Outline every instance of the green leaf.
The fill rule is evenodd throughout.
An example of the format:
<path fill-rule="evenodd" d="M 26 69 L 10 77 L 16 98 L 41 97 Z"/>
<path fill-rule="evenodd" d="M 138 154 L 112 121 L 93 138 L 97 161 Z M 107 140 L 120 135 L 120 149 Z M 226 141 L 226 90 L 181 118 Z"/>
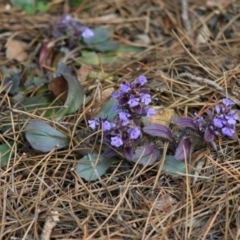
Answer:
<path fill-rule="evenodd" d="M 99 117 L 108 116 L 108 121 L 112 122 L 114 118 L 120 111 L 121 110 L 116 110 L 115 112 L 114 107 L 118 106 L 118 101 L 115 99 L 110 99 L 103 107 L 100 111 L 95 117 L 97 118 Z"/>
<path fill-rule="evenodd" d="M 80 159 L 76 167 L 76 172 L 79 176 L 87 181 L 94 181 L 98 179 L 107 171 L 111 164 L 113 160 L 114 159 L 106 159 L 104 156 L 93 153 L 94 154 L 89 154 Z"/>
<path fill-rule="evenodd" d="M 43 113 L 44 112 L 45 112 L 44 117 L 52 117 L 59 108 L 57 108 L 55 102 L 53 105 L 52 103 L 54 99 L 52 96 L 39 95 L 31 97 L 27 98 L 26 98 L 15 107 L 15 108 L 28 112 L 35 112 L 36 114 L 36 109 L 38 114 L 38 115 Z M 47 108 L 51 106 L 51 108 Z M 55 106 L 56 108 L 53 107 Z"/>
<path fill-rule="evenodd" d="M 36 9 L 41 13 L 46 13 L 48 9 L 48 5 L 45 3 L 41 1 L 39 2 L 37 2 L 37 4 Z"/>
<path fill-rule="evenodd" d="M 111 51 L 115 51 L 119 48 L 119 44 L 116 43 L 112 40 L 110 39 L 105 42 L 94 45 L 94 46 L 98 51 L 103 52 Z"/>
<path fill-rule="evenodd" d="M 84 92 L 83 88 L 80 84 L 78 80 L 70 75 L 65 73 L 60 74 L 62 75 L 67 82 L 68 84 L 68 93 L 67 98 L 65 102 L 63 107 L 57 112 L 55 117 L 53 118 L 57 121 L 60 121 L 62 118 L 68 114 L 69 114 L 73 113 L 79 109 L 83 102 L 84 98 Z"/>
<path fill-rule="evenodd" d="M 111 37 L 110 32 L 106 29 L 101 27 L 97 27 L 99 28 L 93 29 L 94 35 L 93 37 L 89 38 L 84 38 L 83 40 L 86 44 L 90 46 L 100 43 L 104 42 L 110 39 Z"/>
<path fill-rule="evenodd" d="M 92 65 L 97 66 L 101 64 L 99 63 L 105 64 L 109 64 L 114 62 L 118 63 L 123 62 L 123 59 L 117 57 L 115 53 L 107 54 L 109 55 L 103 54 L 98 54 L 94 52 L 88 51 L 82 51 L 82 53 L 81 62 Z"/>
<path fill-rule="evenodd" d="M 15 142 L 11 141 L 8 144 L 4 143 L 6 144 L 1 144 L 0 147 L 0 155 L 1 163 L 2 165 L 6 165 L 8 162 L 10 160 L 12 147 L 14 143 Z"/>
<path fill-rule="evenodd" d="M 37 150 L 44 152 L 48 152 L 54 149 L 60 149 L 65 147 L 69 145 L 70 141 L 70 138 L 64 134 L 55 129 L 47 123 L 40 120 L 36 120 L 26 125 L 25 130 L 25 136 L 27 140 L 34 149 Z"/>
<path fill-rule="evenodd" d="M 118 49 L 117 52 L 120 53 L 126 53 L 130 55 L 132 55 L 138 53 L 139 53 L 145 50 L 147 48 L 142 47 L 132 46 L 121 44 L 120 44 Z"/>
<path fill-rule="evenodd" d="M 4 76 L 3 81 L 3 88 L 6 87 L 5 90 L 7 91 L 11 94 L 16 94 L 19 90 L 20 78 L 21 72 L 18 72 L 10 70 L 4 67 L 2 67 L 1 70 Z"/>
<path fill-rule="evenodd" d="M 180 174 L 185 174 L 186 172 L 186 166 L 184 161 L 182 161 L 176 160 L 174 156 L 170 155 L 166 155 L 166 158 L 163 167 L 163 169 L 161 169 L 169 174 L 170 174 L 174 177 L 179 177 L 183 176 Z"/>

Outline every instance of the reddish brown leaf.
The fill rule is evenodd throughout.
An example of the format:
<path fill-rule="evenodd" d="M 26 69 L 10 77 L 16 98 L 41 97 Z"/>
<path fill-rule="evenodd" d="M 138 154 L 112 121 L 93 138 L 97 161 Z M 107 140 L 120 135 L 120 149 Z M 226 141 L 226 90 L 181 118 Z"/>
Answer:
<path fill-rule="evenodd" d="M 54 78 L 49 84 L 49 90 L 51 90 L 57 98 L 58 96 L 59 98 L 59 100 L 64 101 L 67 99 L 68 88 L 68 84 L 64 77 L 62 76 L 61 76 Z"/>

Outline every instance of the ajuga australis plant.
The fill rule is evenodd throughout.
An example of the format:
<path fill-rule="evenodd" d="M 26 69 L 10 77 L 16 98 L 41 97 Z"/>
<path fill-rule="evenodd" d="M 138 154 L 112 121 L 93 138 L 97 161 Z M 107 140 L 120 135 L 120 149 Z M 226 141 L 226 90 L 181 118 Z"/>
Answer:
<path fill-rule="evenodd" d="M 146 123 L 142 118 L 147 118 L 156 114 L 155 110 L 149 106 L 152 101 L 149 89 L 144 86 L 147 82 L 146 77 L 141 75 L 134 82 L 130 83 L 126 81 L 122 82 L 118 91 L 112 93 L 111 98 L 116 99 L 118 104 L 112 111 L 116 111 L 116 115 L 113 121 L 108 121 L 108 116 L 101 117 L 92 119 L 88 121 L 90 127 L 93 131 L 97 131 L 97 137 L 102 140 L 104 147 L 104 156 L 109 157 L 119 154 L 123 155 L 127 160 L 135 162 L 137 158 L 145 157 L 152 158 L 140 163 L 147 165 L 154 163 L 158 159 L 161 154 L 161 148 L 159 148 L 159 141 L 163 147 L 163 141 L 169 141 L 168 145 L 169 153 L 173 153 L 176 160 L 189 160 L 192 152 L 197 144 L 203 140 L 210 143 L 216 150 L 216 146 L 214 142 L 215 138 L 222 136 L 230 138 L 236 138 L 235 128 L 238 117 L 237 111 L 232 109 L 234 102 L 226 98 L 222 100 L 222 104 L 215 106 L 214 111 L 207 110 L 205 116 L 198 116 L 196 113 L 194 118 L 188 117 L 181 117 L 176 120 L 172 128 L 156 123 Z"/>

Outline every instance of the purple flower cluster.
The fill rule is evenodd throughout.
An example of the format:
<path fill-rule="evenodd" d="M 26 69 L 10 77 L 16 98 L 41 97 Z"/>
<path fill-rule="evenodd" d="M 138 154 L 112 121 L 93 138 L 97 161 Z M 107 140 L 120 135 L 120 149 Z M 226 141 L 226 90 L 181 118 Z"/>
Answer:
<path fill-rule="evenodd" d="M 239 120 L 237 111 L 232 109 L 232 108 L 235 103 L 229 99 L 225 98 L 221 101 L 224 102 L 220 105 L 215 106 L 213 114 L 210 110 L 206 111 L 207 115 L 208 115 L 207 119 L 205 119 L 201 116 L 197 116 L 197 117 L 193 122 L 200 132 L 204 132 L 204 139 L 209 142 L 213 141 L 215 137 L 219 136 L 223 136 L 231 138 L 236 138 L 236 134 L 235 132 L 237 120 Z"/>
<path fill-rule="evenodd" d="M 74 20 L 70 14 L 66 14 L 61 20 L 60 18 L 60 22 L 56 23 L 52 23 L 52 27 L 53 29 L 52 33 L 55 38 L 60 37 L 66 35 L 71 35 L 71 37 L 78 39 L 79 37 L 86 38 L 90 38 L 94 36 L 94 32 L 89 28 L 80 24 L 78 21 Z"/>
<path fill-rule="evenodd" d="M 131 83 L 124 81 L 124 82 L 120 84 L 120 90 L 112 94 L 112 98 L 114 98 L 118 100 L 119 107 L 125 110 L 128 114 L 133 115 L 143 116 L 150 117 L 156 114 L 156 113 L 153 109 L 148 107 L 148 106 L 151 102 L 151 97 L 149 93 L 149 89 L 144 88 L 143 86 L 147 81 L 146 77 L 141 75 L 132 83 Z"/>
<path fill-rule="evenodd" d="M 154 115 L 155 113 L 154 109 L 153 109 L 148 106 L 151 101 L 151 97 L 148 89 L 142 87 L 147 81 L 146 76 L 140 76 L 132 83 L 130 83 L 125 81 L 120 84 L 120 89 L 112 94 L 112 98 L 117 99 L 118 103 L 117 110 L 119 111 L 111 124 L 108 120 L 107 122 L 107 117 L 101 118 L 96 118 L 88 121 L 89 126 L 92 130 L 96 130 L 98 127 L 102 129 L 104 133 L 104 143 L 116 148 L 124 154 L 126 158 L 130 160 L 133 156 L 135 147 L 140 143 L 142 134 L 141 123 L 141 117 L 145 116 L 149 117 Z"/>
<path fill-rule="evenodd" d="M 179 127 L 177 132 L 173 131 L 168 127 L 158 124 L 151 124 L 143 128 L 144 132 L 152 136 L 160 137 L 169 141 L 169 148 L 174 151 L 176 160 L 180 160 L 189 159 L 192 151 L 195 145 L 203 139 L 208 142 L 216 149 L 216 146 L 214 142 L 214 138 L 219 136 L 223 136 L 228 137 L 233 139 L 237 137 L 235 132 L 237 119 L 239 120 L 237 111 L 232 109 L 234 102 L 226 98 L 222 102 L 222 104 L 215 106 L 213 113 L 209 110 L 206 111 L 207 115 L 206 117 L 195 115 L 196 119 L 188 117 L 182 117 L 176 120 L 175 124 L 176 123 Z"/>

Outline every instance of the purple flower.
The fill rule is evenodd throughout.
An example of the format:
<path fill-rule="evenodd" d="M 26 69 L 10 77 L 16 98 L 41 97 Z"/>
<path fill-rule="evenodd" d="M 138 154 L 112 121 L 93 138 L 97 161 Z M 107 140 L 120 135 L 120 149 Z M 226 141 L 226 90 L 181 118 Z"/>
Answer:
<path fill-rule="evenodd" d="M 222 134 L 225 136 L 229 137 L 233 137 L 235 133 L 235 130 L 228 126 L 227 126 L 223 128 L 222 129 Z"/>
<path fill-rule="evenodd" d="M 146 105 L 147 105 L 151 102 L 151 98 L 150 94 L 146 94 L 142 93 L 140 94 L 141 100 L 141 102 L 145 104 Z"/>
<path fill-rule="evenodd" d="M 119 115 L 120 120 L 124 121 L 128 121 L 128 119 L 131 115 L 127 112 L 120 112 Z"/>
<path fill-rule="evenodd" d="M 123 143 L 122 139 L 120 135 L 118 135 L 114 137 L 111 137 L 111 145 L 117 147 L 119 147 L 124 144 Z"/>
<path fill-rule="evenodd" d="M 133 127 L 135 128 L 131 128 L 126 131 L 129 133 L 130 137 L 130 139 L 136 139 L 140 136 L 141 132 L 138 127 Z"/>
<path fill-rule="evenodd" d="M 238 116 L 236 112 L 235 111 L 231 111 L 230 113 L 226 115 L 227 123 L 233 125 L 237 124 L 236 123 L 236 120 L 238 120 Z"/>
<path fill-rule="evenodd" d="M 92 120 L 88 120 L 89 127 L 94 130 L 98 127 L 96 126 L 99 126 L 99 120 L 100 119 L 96 118 Z"/>
<path fill-rule="evenodd" d="M 120 84 L 120 91 L 124 93 L 127 93 L 131 91 L 131 87 L 130 83 L 126 82 L 124 82 Z"/>
<path fill-rule="evenodd" d="M 133 82 L 136 84 L 140 84 L 138 85 L 143 86 L 147 81 L 146 77 L 142 75 L 141 75 Z"/>
<path fill-rule="evenodd" d="M 214 126 L 218 128 L 222 128 L 226 122 L 226 121 L 219 117 L 215 118 L 214 117 L 213 122 Z"/>
<path fill-rule="evenodd" d="M 82 37 L 88 39 L 86 38 L 90 38 L 94 36 L 94 33 L 90 28 L 84 27 L 81 28 L 81 33 Z"/>
<path fill-rule="evenodd" d="M 146 113 L 146 117 L 151 117 L 155 115 L 156 115 L 156 111 L 152 108 L 147 108 L 145 109 Z"/>
<path fill-rule="evenodd" d="M 128 102 L 128 103 L 130 107 L 134 107 L 139 105 L 139 98 L 133 97 L 131 97 L 129 101 Z"/>
<path fill-rule="evenodd" d="M 66 14 L 62 19 L 61 22 L 62 24 L 66 24 L 72 20 L 72 18 L 70 14 Z"/>
<path fill-rule="evenodd" d="M 111 98 L 117 99 L 121 96 L 120 92 L 116 91 L 117 92 L 113 92 L 111 95 Z"/>
<path fill-rule="evenodd" d="M 107 131 L 110 130 L 113 126 L 114 128 L 114 124 L 107 121 L 103 121 L 103 131 Z"/>
<path fill-rule="evenodd" d="M 223 101 L 223 103 L 226 107 L 231 106 L 235 104 L 234 102 L 227 98 L 225 98 L 221 101 Z"/>

